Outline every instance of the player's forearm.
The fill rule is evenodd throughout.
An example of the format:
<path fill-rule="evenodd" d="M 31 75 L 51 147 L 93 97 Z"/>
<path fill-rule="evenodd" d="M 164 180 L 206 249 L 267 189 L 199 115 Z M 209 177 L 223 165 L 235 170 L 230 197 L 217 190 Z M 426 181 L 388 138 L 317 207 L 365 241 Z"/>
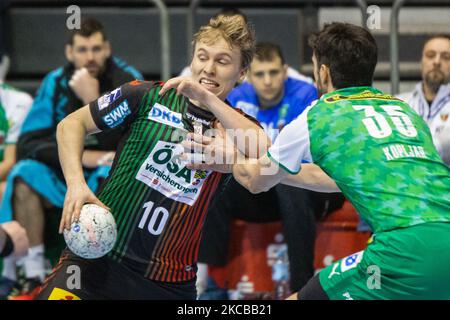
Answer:
<path fill-rule="evenodd" d="M 289 175 L 285 177 L 282 181 L 283 184 L 301 188 L 319 192 L 340 192 L 340 190 L 334 181 L 321 169 L 317 165 L 313 164 L 302 164 L 302 169 L 298 174 L 294 175 Z"/>
<path fill-rule="evenodd" d="M 281 169 L 270 160 L 266 154 L 257 160 L 257 163 L 253 163 L 255 159 L 248 159 L 249 163 L 243 164 L 237 164 L 233 166 L 233 175 L 237 181 L 253 194 L 267 191 L 282 181 L 288 173 Z"/>
<path fill-rule="evenodd" d="M 58 153 L 62 169 L 68 186 L 71 184 L 85 183 L 81 160 L 84 147 L 84 138 L 86 134 L 86 129 L 81 122 L 80 122 L 69 116 L 58 124 L 57 131 Z"/>
<path fill-rule="evenodd" d="M 205 100 L 208 107 L 221 123 L 225 129 L 233 129 L 235 133 L 234 135 L 237 148 L 248 157 L 254 158 L 258 158 L 266 153 L 271 144 L 270 140 L 264 132 L 264 130 L 256 124 L 231 108 L 216 96 L 212 94 L 208 94 Z M 245 143 L 247 139 L 251 143 Z M 242 136 L 248 137 L 246 139 Z"/>
<path fill-rule="evenodd" d="M 252 164 L 234 164 L 232 170 L 233 176 L 236 180 L 239 183 L 245 188 L 251 192 L 253 193 L 254 189 L 253 191 L 252 181 L 254 177 L 257 166 L 256 164 L 250 165 Z"/>

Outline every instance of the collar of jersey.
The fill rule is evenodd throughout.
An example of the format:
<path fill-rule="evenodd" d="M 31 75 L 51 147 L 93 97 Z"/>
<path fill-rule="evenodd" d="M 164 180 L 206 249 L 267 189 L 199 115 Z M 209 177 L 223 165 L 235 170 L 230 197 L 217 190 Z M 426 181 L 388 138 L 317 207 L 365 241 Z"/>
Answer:
<path fill-rule="evenodd" d="M 339 89 L 336 90 L 323 95 L 320 99 L 321 101 L 330 97 L 336 95 L 348 96 L 358 94 L 365 91 L 369 91 L 376 94 L 382 94 L 382 92 L 370 86 L 359 86 L 357 87 L 350 87 Z"/>

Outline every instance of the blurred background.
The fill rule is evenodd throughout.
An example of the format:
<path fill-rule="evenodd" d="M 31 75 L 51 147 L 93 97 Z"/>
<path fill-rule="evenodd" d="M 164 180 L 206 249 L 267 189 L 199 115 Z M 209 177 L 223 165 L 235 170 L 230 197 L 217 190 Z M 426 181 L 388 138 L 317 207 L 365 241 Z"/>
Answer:
<path fill-rule="evenodd" d="M 74 4 L 80 7 L 82 18 L 95 17 L 103 23 L 113 46 L 114 53 L 135 66 L 147 80 L 162 79 L 164 66 L 168 67 L 171 75 L 178 75 L 188 62 L 186 53 L 189 49 L 189 36 L 202 24 L 224 7 L 236 7 L 246 14 L 255 27 L 258 41 L 276 42 L 281 46 L 288 64 L 307 75 L 312 76 L 311 51 L 307 44 L 309 32 L 317 30 L 325 23 L 335 21 L 346 21 L 363 26 L 363 14 L 367 15 L 367 6 L 376 5 L 380 8 L 379 24 L 370 29 L 379 44 L 379 61 L 375 75 L 375 87 L 391 93 L 391 72 L 398 64 L 392 65 L 391 39 L 397 30 L 391 30 L 394 1 L 320 0 L 237 0 L 169 0 L 159 1 L 167 11 L 169 24 L 161 25 L 162 10 L 151 0 L 81 0 L 77 1 L 53 0 L 0 0 L 10 5 L 6 15 L 10 30 L 7 36 L 11 62 L 8 78 L 10 83 L 33 94 L 46 73 L 65 63 L 63 51 L 68 31 L 64 26 L 68 18 L 67 7 Z M 398 12 L 398 38 L 396 42 L 399 59 L 399 92 L 409 91 L 420 78 L 420 60 L 423 41 L 429 34 L 449 32 L 450 28 L 450 0 L 409 0 L 396 2 L 401 5 Z M 161 47 L 166 26 L 169 44 L 165 55 L 168 62 L 164 65 Z M 189 28 L 189 19 L 193 19 L 193 27 Z"/>

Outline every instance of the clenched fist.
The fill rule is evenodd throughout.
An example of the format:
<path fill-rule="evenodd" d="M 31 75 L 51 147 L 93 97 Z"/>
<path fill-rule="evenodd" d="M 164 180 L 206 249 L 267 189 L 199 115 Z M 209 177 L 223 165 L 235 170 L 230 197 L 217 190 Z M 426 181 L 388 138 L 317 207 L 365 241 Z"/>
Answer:
<path fill-rule="evenodd" d="M 99 81 L 94 77 L 90 74 L 86 68 L 82 68 L 75 71 L 69 83 L 70 88 L 74 91 L 77 96 L 82 100 L 85 105 L 92 101 L 98 98 L 100 94 L 99 89 Z"/>

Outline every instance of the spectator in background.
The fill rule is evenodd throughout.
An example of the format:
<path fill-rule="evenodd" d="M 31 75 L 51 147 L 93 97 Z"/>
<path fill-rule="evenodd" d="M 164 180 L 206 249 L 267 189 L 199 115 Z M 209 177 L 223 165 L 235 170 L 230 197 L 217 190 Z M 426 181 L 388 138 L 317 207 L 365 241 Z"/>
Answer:
<path fill-rule="evenodd" d="M 238 218 L 246 221 L 257 222 L 267 222 L 281 219 L 285 238 L 288 248 L 288 253 L 290 265 L 290 286 L 292 291 L 298 291 L 313 275 L 313 266 L 315 231 L 315 218 L 309 195 L 306 191 L 292 187 L 283 185 L 276 186 L 269 191 L 258 195 L 253 195 L 233 179 L 228 187 L 210 211 L 207 217 L 200 252 L 199 261 L 215 266 L 224 266 L 227 261 L 230 237 L 230 225 L 232 218 Z M 240 109 L 249 115 L 255 117 L 263 127 L 266 133 L 273 141 L 284 126 L 299 116 L 317 97 L 317 90 L 313 85 L 307 82 L 288 77 L 287 66 L 279 46 L 271 43 L 258 43 L 255 54 L 247 75 L 248 82 L 243 83 L 232 91 L 227 98 L 231 105 Z M 227 297 L 222 295 L 212 297 L 210 293 L 218 294 L 215 287 L 211 285 L 200 298 L 205 299 Z M 208 283 L 214 285 L 213 279 L 209 279 Z M 205 282 L 200 275 L 199 280 Z"/>
<path fill-rule="evenodd" d="M 421 62 L 422 74 L 422 81 L 418 83 L 412 92 L 400 94 L 399 97 L 410 105 L 427 123 L 433 137 L 433 141 L 439 153 L 447 165 L 450 166 L 450 64 L 450 35 L 434 35 L 427 40 L 424 45 Z"/>
<path fill-rule="evenodd" d="M 82 22 L 81 28 L 71 33 L 65 52 L 68 64 L 49 73 L 45 78 L 38 92 L 30 112 L 23 125 L 17 148 L 18 163 L 11 172 L 0 210 L 0 222 L 16 220 L 26 229 L 30 244 L 29 254 L 24 258 L 24 268 L 26 280 L 16 295 L 16 299 L 30 299 L 45 276 L 44 249 L 44 229 L 45 213 L 60 214 L 66 191 L 66 187 L 60 167 L 55 136 L 57 124 L 67 115 L 96 99 L 102 94 L 134 79 L 142 79 L 141 74 L 121 60 L 111 56 L 111 48 L 101 23 L 93 19 L 89 19 Z M 89 136 L 85 142 L 87 150 L 83 154 L 82 163 L 87 180 L 91 189 L 96 190 L 101 179 L 107 176 L 121 132 L 114 130 L 108 133 Z M 4 263 L 4 274 L 14 275 L 15 261 L 11 259 Z M 113 91 L 103 102 L 107 104 L 117 98 L 120 92 Z M 11 288 L 15 285 L 14 278 L 3 277 L 0 283 L 8 282 Z M 56 228 L 47 232 L 57 232 Z"/>
<path fill-rule="evenodd" d="M 0 201 L 1 201 L 6 184 L 6 178 L 12 168 L 16 162 L 16 145 L 22 125 L 32 105 L 33 101 L 32 97 L 28 94 L 3 83 L 4 84 L 0 84 Z"/>
<path fill-rule="evenodd" d="M 285 61 L 281 49 L 278 45 L 271 43 L 265 42 L 256 44 L 256 51 L 247 76 L 248 81 L 233 90 L 227 98 L 233 106 L 239 108 L 246 113 L 256 118 L 261 124 L 272 141 L 274 140 L 280 130 L 288 123 L 297 117 L 313 101 L 317 98 L 317 91 L 314 86 L 305 81 L 299 80 L 289 77 L 287 72 L 288 66 Z"/>

